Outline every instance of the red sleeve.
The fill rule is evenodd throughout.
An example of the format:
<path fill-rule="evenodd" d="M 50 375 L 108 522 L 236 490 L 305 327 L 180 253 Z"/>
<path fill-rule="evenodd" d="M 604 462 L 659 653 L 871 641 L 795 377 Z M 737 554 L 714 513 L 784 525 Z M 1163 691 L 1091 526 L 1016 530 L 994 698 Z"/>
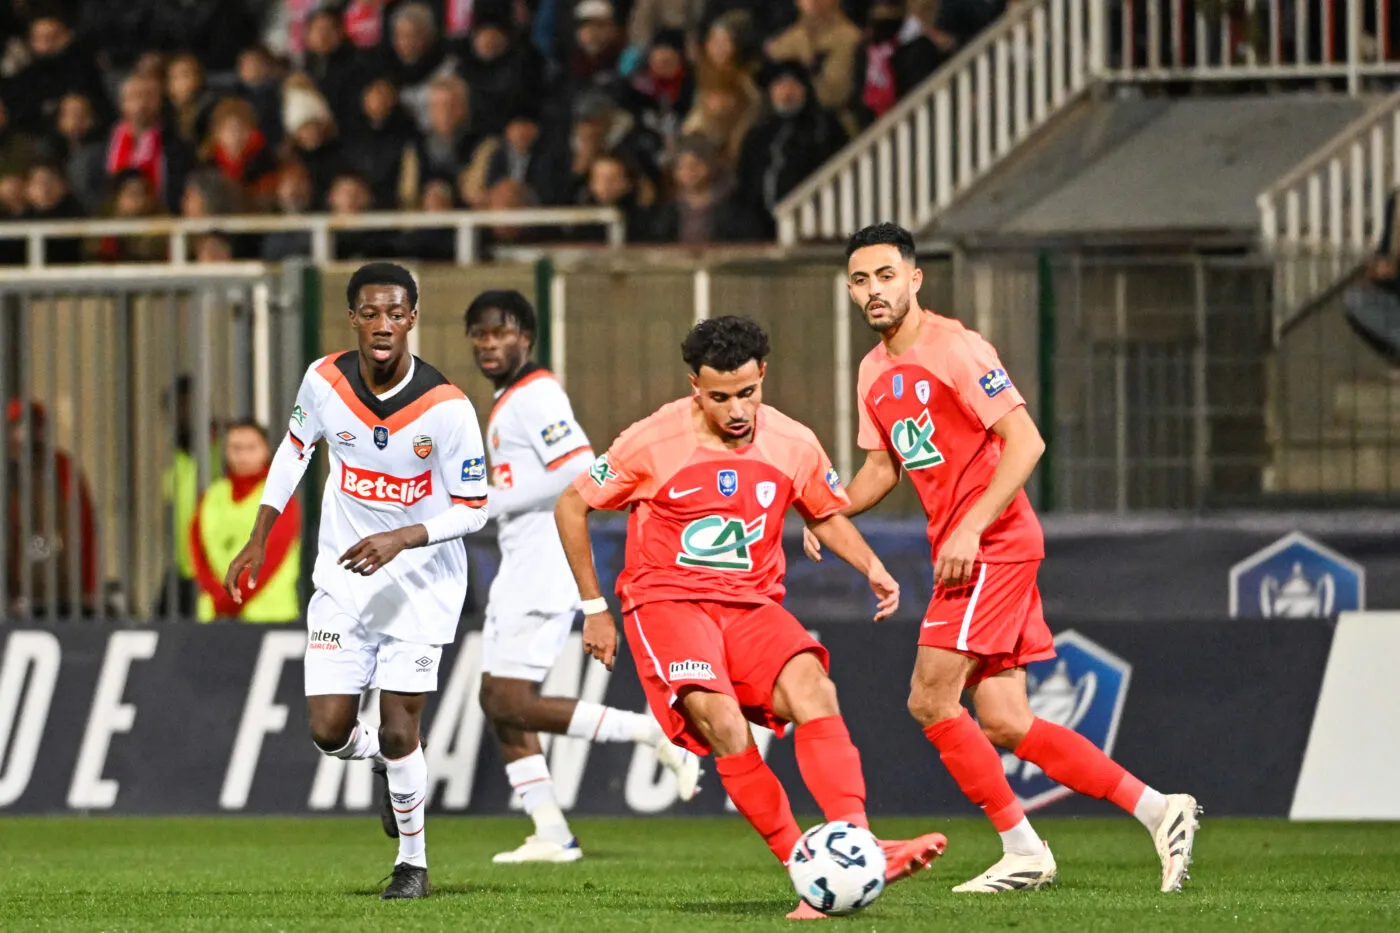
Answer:
<path fill-rule="evenodd" d="M 620 441 L 607 451 L 595 458 L 589 468 L 575 478 L 572 485 L 590 507 L 601 510 L 621 510 L 640 497 L 640 492 L 645 483 L 647 463 L 643 457 L 631 456 Z"/>
<path fill-rule="evenodd" d="M 802 465 L 794 479 L 796 495 L 794 506 L 806 520 L 821 520 L 835 514 L 850 505 L 850 501 L 841 483 L 837 472 L 819 443 L 815 442 L 803 458 Z"/>
<path fill-rule="evenodd" d="M 857 445 L 859 449 L 870 451 L 887 449 L 887 442 L 885 436 L 876 423 L 869 404 L 869 396 L 877 376 L 869 364 L 863 363 L 858 374 L 857 405 L 858 428 Z"/>
<path fill-rule="evenodd" d="M 943 364 L 953 387 L 963 401 L 975 414 L 985 428 L 990 428 L 1010 411 L 1025 404 L 1024 399 L 1011 381 L 991 344 L 975 332 L 967 332 L 963 346 L 945 356 Z"/>
<path fill-rule="evenodd" d="M 301 529 L 301 516 L 298 498 L 294 496 L 276 520 L 270 533 L 263 566 L 259 573 L 259 585 L 273 576 L 280 568 L 299 537 Z"/>

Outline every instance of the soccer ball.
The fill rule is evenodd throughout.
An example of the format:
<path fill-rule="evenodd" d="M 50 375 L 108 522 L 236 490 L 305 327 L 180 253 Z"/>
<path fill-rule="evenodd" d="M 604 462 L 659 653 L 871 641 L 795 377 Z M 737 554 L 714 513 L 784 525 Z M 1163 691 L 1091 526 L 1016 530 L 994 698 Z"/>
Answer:
<path fill-rule="evenodd" d="M 834 821 L 810 828 L 796 843 L 788 863 L 789 875 L 797 894 L 809 905 L 824 914 L 832 916 L 852 914 L 864 908 L 877 899 L 884 887 L 886 860 L 879 843 L 870 831 L 848 822 Z"/>

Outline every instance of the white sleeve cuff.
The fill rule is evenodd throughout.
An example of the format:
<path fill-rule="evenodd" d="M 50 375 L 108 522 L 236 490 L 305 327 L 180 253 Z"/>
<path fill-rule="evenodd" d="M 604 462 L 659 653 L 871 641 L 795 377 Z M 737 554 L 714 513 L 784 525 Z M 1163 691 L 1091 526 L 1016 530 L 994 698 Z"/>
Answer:
<path fill-rule="evenodd" d="M 488 513 L 485 507 L 475 508 L 460 504 L 454 504 L 451 508 L 422 522 L 427 531 L 429 544 L 437 544 L 462 537 L 480 530 L 487 523 Z"/>

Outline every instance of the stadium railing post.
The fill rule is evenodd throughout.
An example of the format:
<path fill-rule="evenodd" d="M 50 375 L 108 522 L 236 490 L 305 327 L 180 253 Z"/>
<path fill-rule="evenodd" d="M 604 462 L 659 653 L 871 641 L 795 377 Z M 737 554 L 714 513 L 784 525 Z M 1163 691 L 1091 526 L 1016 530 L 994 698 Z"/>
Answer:
<path fill-rule="evenodd" d="M 1057 433 L 1055 399 L 1056 322 L 1057 318 L 1053 268 L 1049 251 L 1041 250 L 1038 254 L 1038 359 L 1039 421 L 1045 449 L 1039 465 L 1039 509 L 1044 513 L 1055 509 L 1055 443 Z"/>

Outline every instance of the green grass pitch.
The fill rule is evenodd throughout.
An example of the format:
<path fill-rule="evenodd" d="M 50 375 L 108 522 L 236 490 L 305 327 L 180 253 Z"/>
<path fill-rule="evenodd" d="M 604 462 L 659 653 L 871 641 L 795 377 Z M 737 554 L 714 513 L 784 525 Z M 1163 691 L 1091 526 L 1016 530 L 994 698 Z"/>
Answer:
<path fill-rule="evenodd" d="M 557 866 L 493 866 L 490 854 L 518 844 L 529 824 L 522 818 L 432 817 L 427 825 L 434 896 L 423 902 L 381 902 L 376 897 L 396 851 L 372 816 L 349 818 L 0 818 L 0 930 L 140 931 L 497 931 L 732 931 L 792 929 L 781 917 L 796 902 L 785 875 L 741 819 L 577 819 L 573 823 L 589 855 L 580 863 Z M 1157 894 L 1158 865 L 1145 832 L 1130 819 L 1037 819 L 1037 826 L 1056 852 L 1061 880 L 1045 892 L 987 897 L 952 895 L 948 888 L 985 868 L 999 854 L 995 836 L 981 820 L 877 819 L 876 832 L 891 837 L 936 829 L 949 835 L 949 852 L 931 870 L 890 888 L 874 906 L 854 918 L 829 922 L 846 931 L 1090 931 L 1230 930 L 1327 931 L 1400 930 L 1400 824 L 1312 824 L 1208 818 L 1198 838 L 1193 878 L 1180 896 Z"/>

